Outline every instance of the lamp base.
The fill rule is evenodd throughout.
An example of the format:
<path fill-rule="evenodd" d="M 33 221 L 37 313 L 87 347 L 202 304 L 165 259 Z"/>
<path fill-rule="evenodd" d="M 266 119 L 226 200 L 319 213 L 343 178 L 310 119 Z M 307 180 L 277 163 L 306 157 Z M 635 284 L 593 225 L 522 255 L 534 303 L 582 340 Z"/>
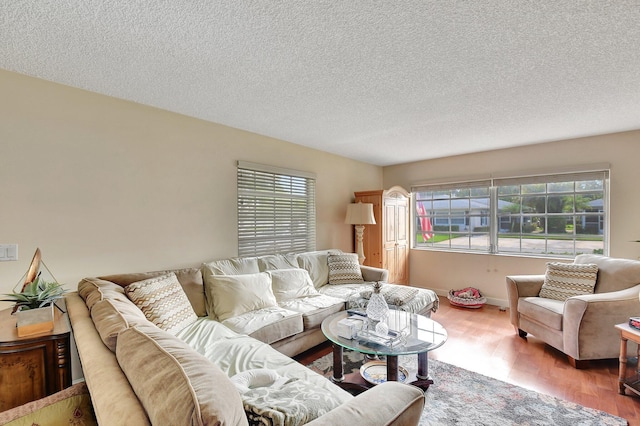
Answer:
<path fill-rule="evenodd" d="M 364 225 L 357 225 L 355 226 L 356 234 L 356 252 L 358 255 L 358 259 L 360 264 L 363 265 L 366 258 L 364 254 L 363 243 L 363 239 Z"/>

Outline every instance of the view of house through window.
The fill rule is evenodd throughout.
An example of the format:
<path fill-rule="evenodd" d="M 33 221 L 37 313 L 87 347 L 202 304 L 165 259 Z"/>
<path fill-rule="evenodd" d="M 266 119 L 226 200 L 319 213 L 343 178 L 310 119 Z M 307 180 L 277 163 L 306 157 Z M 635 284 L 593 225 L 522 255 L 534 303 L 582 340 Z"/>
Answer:
<path fill-rule="evenodd" d="M 237 176 L 238 256 L 255 256 L 267 254 L 298 252 L 315 250 L 316 243 L 315 184 L 315 175 L 309 173 L 244 162 L 238 162 Z"/>
<path fill-rule="evenodd" d="M 608 171 L 589 172 L 527 177 L 492 179 L 443 185 L 423 185 L 412 188 L 414 204 L 415 224 L 414 247 L 435 249 L 550 256 L 573 256 L 583 253 L 606 254 L 606 208 Z"/>

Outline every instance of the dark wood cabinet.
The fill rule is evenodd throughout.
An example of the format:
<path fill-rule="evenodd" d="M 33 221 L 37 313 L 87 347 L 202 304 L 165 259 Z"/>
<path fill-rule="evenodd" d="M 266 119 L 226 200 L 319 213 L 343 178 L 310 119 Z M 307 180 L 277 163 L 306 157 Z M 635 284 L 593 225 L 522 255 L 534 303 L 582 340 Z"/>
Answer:
<path fill-rule="evenodd" d="M 53 331 L 31 336 L 18 337 L 15 317 L 11 315 L 11 309 L 0 311 L 0 412 L 57 392 L 71 385 L 70 332 L 70 326 L 66 315 L 56 310 L 56 316 Z"/>

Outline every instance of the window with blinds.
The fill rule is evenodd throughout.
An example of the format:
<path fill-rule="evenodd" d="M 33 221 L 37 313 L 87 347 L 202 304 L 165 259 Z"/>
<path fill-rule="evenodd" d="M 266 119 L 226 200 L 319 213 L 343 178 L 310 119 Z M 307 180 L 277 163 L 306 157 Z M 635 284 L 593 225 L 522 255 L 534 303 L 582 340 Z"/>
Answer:
<path fill-rule="evenodd" d="M 315 174 L 245 162 L 238 162 L 237 175 L 238 251 L 239 256 L 257 256 L 267 254 L 314 251 L 316 244 Z"/>
<path fill-rule="evenodd" d="M 607 254 L 608 169 L 591 171 L 494 178 L 476 181 L 416 186 L 412 188 L 415 219 L 414 248 L 422 248 L 561 257 L 573 257 L 580 253 Z"/>

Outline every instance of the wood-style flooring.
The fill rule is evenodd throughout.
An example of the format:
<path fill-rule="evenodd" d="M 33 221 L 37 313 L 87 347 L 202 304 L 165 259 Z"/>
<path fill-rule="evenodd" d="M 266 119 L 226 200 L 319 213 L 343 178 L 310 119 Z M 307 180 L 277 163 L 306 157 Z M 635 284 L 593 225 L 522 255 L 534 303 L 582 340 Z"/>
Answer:
<path fill-rule="evenodd" d="M 448 341 L 441 347 L 428 354 L 430 358 L 439 360 L 501 380 L 585 406 L 597 409 L 625 418 L 631 426 L 640 426 L 640 397 L 618 394 L 618 359 L 590 361 L 587 368 L 578 370 L 570 366 L 565 355 L 531 335 L 525 339 L 519 338 L 509 320 L 508 311 L 500 311 L 498 307 L 487 305 L 479 309 L 467 309 L 450 306 L 446 297 L 440 297 L 440 309 L 431 316 L 448 330 Z M 330 344 L 324 344 L 296 357 L 299 362 L 307 364 L 331 351 Z"/>

